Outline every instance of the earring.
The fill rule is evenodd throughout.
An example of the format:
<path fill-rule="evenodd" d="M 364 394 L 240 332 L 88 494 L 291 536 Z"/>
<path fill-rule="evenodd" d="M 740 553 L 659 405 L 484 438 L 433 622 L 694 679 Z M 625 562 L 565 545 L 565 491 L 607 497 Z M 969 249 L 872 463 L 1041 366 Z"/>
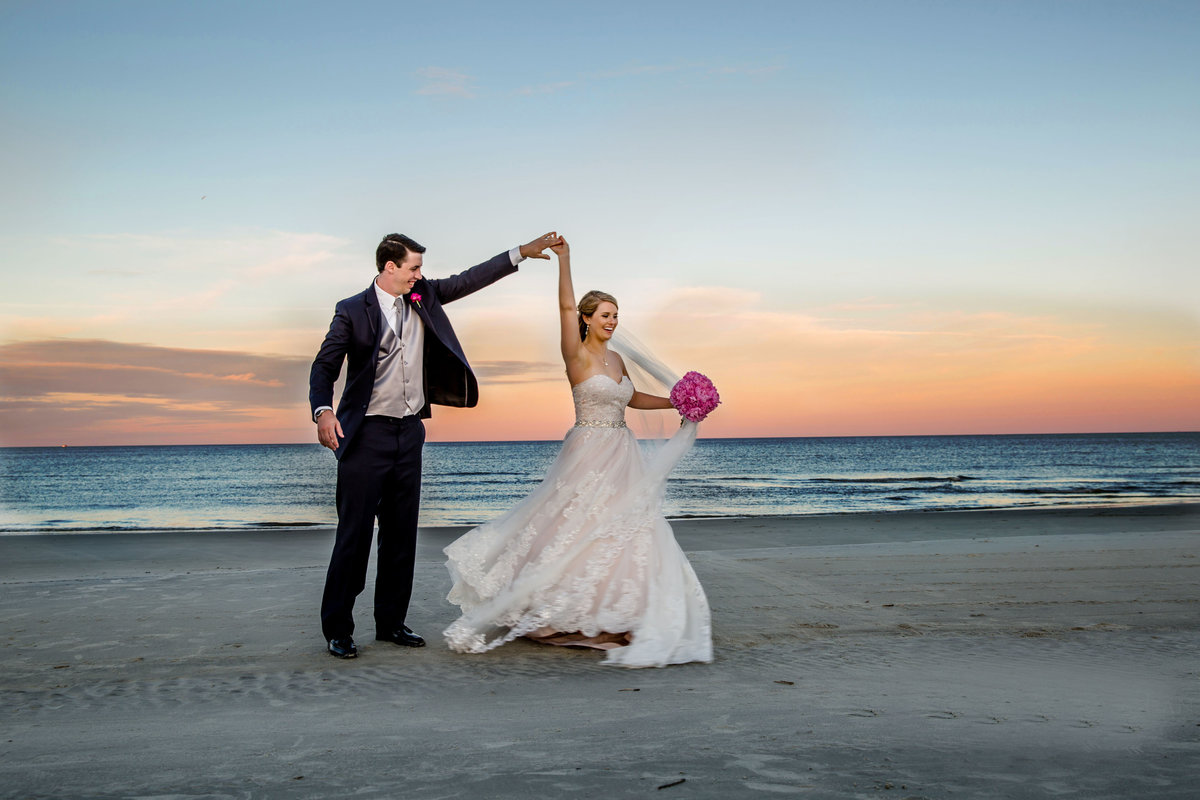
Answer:
<path fill-rule="evenodd" d="M 590 331 L 590 326 L 589 324 L 585 324 L 585 338 L 589 335 Z"/>

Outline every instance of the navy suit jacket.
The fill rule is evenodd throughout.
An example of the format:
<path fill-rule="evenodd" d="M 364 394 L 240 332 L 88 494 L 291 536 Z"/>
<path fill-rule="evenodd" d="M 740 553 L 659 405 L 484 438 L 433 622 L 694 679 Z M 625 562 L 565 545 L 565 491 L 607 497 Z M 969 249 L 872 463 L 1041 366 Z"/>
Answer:
<path fill-rule="evenodd" d="M 311 367 L 309 400 L 312 412 L 323 406 L 332 406 L 334 384 L 340 374 L 343 362 L 347 363 L 347 377 L 336 414 L 345 436 L 334 453 L 340 459 L 350 448 L 365 416 L 374 385 L 377 355 L 382 335 L 382 319 L 373 281 L 364 292 L 340 301 L 336 306 L 332 324 Z M 480 264 L 445 279 L 419 280 L 411 291 L 421 296 L 420 305 L 412 307 L 425 324 L 423 363 L 426 404 L 418 414 L 422 418 L 431 417 L 431 404 L 473 408 L 478 403 L 478 383 L 443 308 L 445 304 L 470 294 L 516 271 L 507 251 Z"/>

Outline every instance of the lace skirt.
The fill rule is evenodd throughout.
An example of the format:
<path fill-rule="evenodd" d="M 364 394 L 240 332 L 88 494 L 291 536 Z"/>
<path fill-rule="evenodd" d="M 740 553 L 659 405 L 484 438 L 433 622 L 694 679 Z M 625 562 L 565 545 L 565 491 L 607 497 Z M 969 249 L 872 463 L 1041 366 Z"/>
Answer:
<path fill-rule="evenodd" d="M 609 650 L 604 663 L 636 667 L 712 660 L 710 613 L 705 593 L 661 512 L 662 496 L 667 474 L 679 457 L 668 451 L 685 452 L 696 432 L 681 429 L 664 456 L 646 463 L 634 435 L 627 428 L 575 427 L 567 435 L 562 448 L 542 483 L 510 512 L 465 534 L 445 549 L 453 584 L 448 599 L 462 609 L 462 615 L 444 632 L 449 647 L 460 652 L 481 653 L 520 636 L 551 630 L 593 637 L 603 633 L 630 633 L 631 644 Z"/>

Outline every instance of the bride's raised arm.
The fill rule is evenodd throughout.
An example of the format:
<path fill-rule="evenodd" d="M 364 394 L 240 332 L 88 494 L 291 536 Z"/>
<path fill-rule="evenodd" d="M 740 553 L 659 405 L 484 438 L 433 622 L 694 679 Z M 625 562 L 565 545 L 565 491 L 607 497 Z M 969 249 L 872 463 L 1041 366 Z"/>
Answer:
<path fill-rule="evenodd" d="M 578 374 L 587 367 L 579 328 L 578 313 L 571 274 L 569 246 L 564 237 L 559 236 L 559 243 L 550 248 L 558 257 L 559 267 L 558 298 L 561 333 L 561 351 L 571 384 L 576 383 L 582 376 Z"/>

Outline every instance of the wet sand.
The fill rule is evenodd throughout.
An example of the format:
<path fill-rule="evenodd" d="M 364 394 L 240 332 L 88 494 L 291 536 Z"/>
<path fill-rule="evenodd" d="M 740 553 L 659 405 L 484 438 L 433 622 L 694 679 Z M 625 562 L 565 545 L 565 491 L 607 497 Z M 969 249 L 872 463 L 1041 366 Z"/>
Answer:
<path fill-rule="evenodd" d="M 517 642 L 481 656 L 454 655 L 441 644 L 440 631 L 452 618 L 440 549 L 463 529 L 423 529 L 410 624 L 430 641 L 415 651 L 369 640 L 371 581 L 358 606 L 360 658 L 341 662 L 324 653 L 317 614 L 331 530 L 0 536 L 0 689 L 5 723 L 0 738 L 0 797 L 539 797 L 580 796 L 715 798 L 785 795 L 838 798 L 1194 797 L 1200 766 L 1200 506 L 920 513 L 678 521 L 673 525 L 709 594 L 714 613 L 715 663 L 633 671 L 600 666 L 601 653 Z"/>

